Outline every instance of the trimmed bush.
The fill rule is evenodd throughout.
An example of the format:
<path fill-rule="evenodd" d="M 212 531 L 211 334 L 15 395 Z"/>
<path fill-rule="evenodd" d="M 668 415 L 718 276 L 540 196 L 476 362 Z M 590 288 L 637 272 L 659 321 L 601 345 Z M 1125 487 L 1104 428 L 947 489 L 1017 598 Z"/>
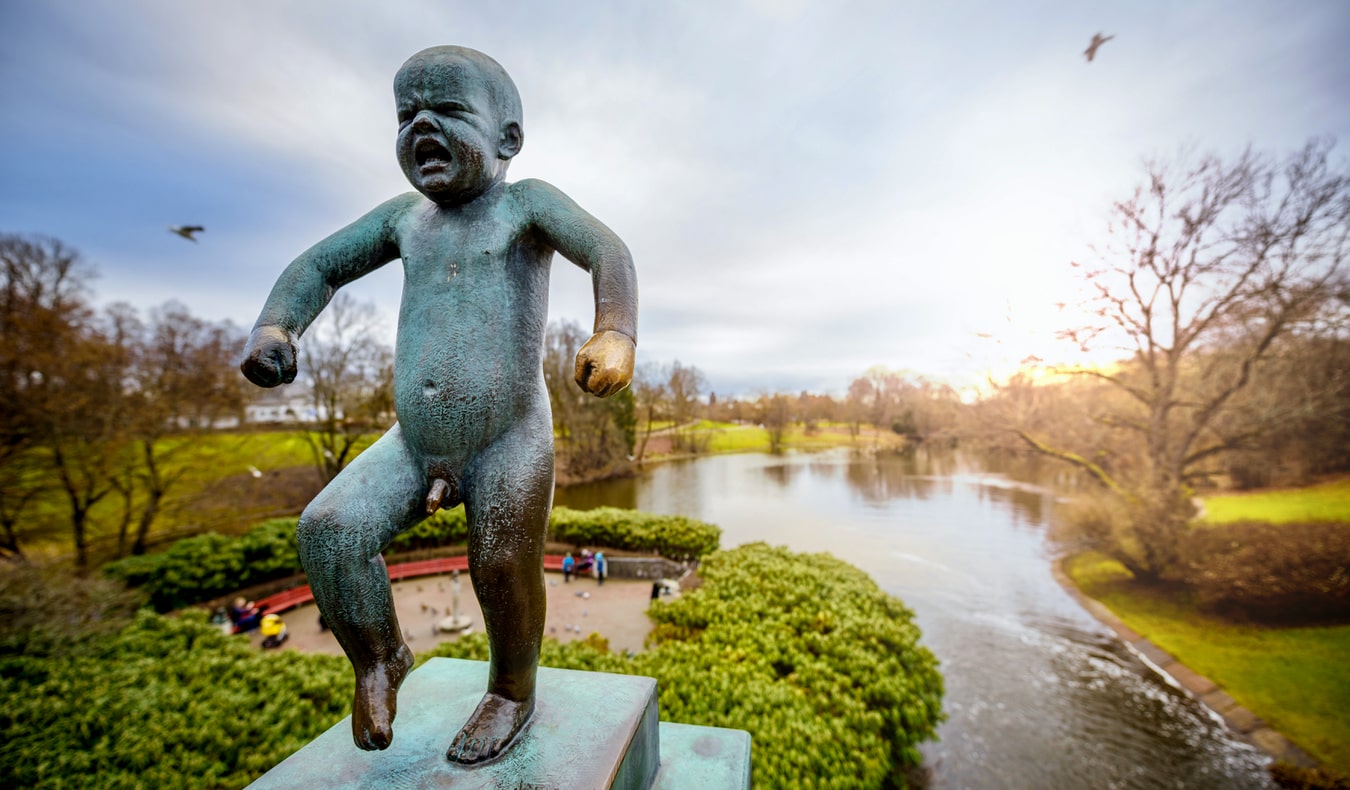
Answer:
<path fill-rule="evenodd" d="M 696 559 L 717 549 L 722 531 L 716 526 L 681 516 L 667 516 L 626 509 L 603 507 L 584 511 L 558 507 L 553 509 L 550 519 L 550 539 L 560 542 L 570 543 L 578 547 L 595 546 L 639 552 L 650 552 L 678 561 Z M 462 506 L 441 512 L 398 536 L 389 546 L 390 551 L 403 551 L 461 544 L 468 540 L 467 522 Z"/>
<path fill-rule="evenodd" d="M 156 611 L 168 612 L 231 593 L 236 590 L 302 573 L 295 542 L 296 518 L 268 520 L 238 538 L 211 533 L 177 541 L 164 553 L 119 559 L 103 567 L 104 574 L 133 588 L 143 588 Z M 577 511 L 559 507 L 552 512 L 550 532 L 555 540 L 590 546 L 654 553 L 675 560 L 695 559 L 717 548 L 721 532 L 717 526 L 679 516 L 666 516 L 613 508 Z M 387 551 L 402 552 L 465 544 L 469 536 L 463 506 L 441 511 L 394 538 Z"/>
<path fill-rule="evenodd" d="M 1194 529 L 1182 540 L 1180 570 L 1181 580 L 1193 588 L 1202 604 L 1227 614 L 1279 622 L 1343 621 L 1350 618 L 1350 525 L 1335 523 L 1291 523 L 1278 525 L 1260 522 L 1237 522 L 1218 527 Z"/>
<path fill-rule="evenodd" d="M 108 579 L 73 576 L 55 569 L 45 569 L 24 565 L 0 567 L 0 675 L 4 674 L 4 663 L 8 658 L 20 655 L 37 656 L 66 651 L 84 642 L 113 636 L 129 622 L 143 602 L 141 596 Z"/>
<path fill-rule="evenodd" d="M 250 586 L 300 573 L 301 569 L 295 542 L 295 519 L 275 519 L 260 524 L 238 538 L 211 533 L 177 541 L 163 553 L 121 559 L 104 566 L 103 574 L 131 586 L 145 589 L 152 607 L 161 612 L 176 610 Z"/>
<path fill-rule="evenodd" d="M 0 786 L 15 788 L 241 788 L 338 721 L 349 709 L 354 679 L 346 658 L 281 651 L 269 655 L 250 647 L 247 639 L 226 637 L 198 611 L 174 619 L 144 612 L 113 638 L 88 642 L 81 649 L 49 658 L 24 657 L 6 661 L 0 679 Z"/>
<path fill-rule="evenodd" d="M 444 546 L 465 544 L 468 540 L 468 532 L 467 519 L 462 505 L 454 508 L 438 510 L 435 514 L 395 537 L 388 546 L 387 551 L 398 552 L 437 548 Z"/>
<path fill-rule="evenodd" d="M 546 638 L 541 662 L 551 666 L 654 676 L 660 682 L 662 719 L 750 730 L 753 735 L 753 778 L 759 787 L 867 788 L 904 786 L 904 768 L 919 763 L 918 743 L 933 737 L 941 715 L 942 682 L 934 656 L 920 644 L 912 613 L 857 569 L 827 555 L 801 555 L 759 544 L 711 555 L 703 566 L 704 583 L 698 591 L 652 608 L 657 625 L 652 649 L 633 658 L 612 654 L 598 636 L 564 645 Z M 262 654 L 241 638 L 225 637 L 199 611 L 169 618 L 143 611 L 122 631 L 96 639 L 77 639 L 50 655 L 21 655 L 0 659 L 0 786 L 37 788 L 241 788 L 349 713 L 353 678 L 346 658 L 288 651 Z M 481 634 L 440 646 L 433 654 L 486 660 L 489 646 Z"/>
<path fill-rule="evenodd" d="M 786 549 L 754 544 L 708 556 L 700 572 L 705 583 L 696 591 L 672 602 L 654 604 L 650 612 L 657 624 L 652 649 L 631 658 L 605 652 L 599 639 L 562 645 L 547 639 L 540 662 L 548 666 L 647 675 L 658 679 L 662 720 L 745 729 L 752 733 L 753 784 L 758 787 L 869 788 L 904 786 L 904 770 L 920 763 L 918 744 L 934 737 L 941 714 L 943 686 L 933 653 L 918 644 L 920 634 L 911 612 L 898 600 L 882 592 L 865 573 L 826 554 L 794 554 Z M 481 634 L 437 647 L 435 655 L 486 659 L 487 643 Z"/>
<path fill-rule="evenodd" d="M 697 559 L 717 549 L 720 541 L 721 529 L 713 525 L 681 516 L 667 516 L 620 508 L 604 507 L 581 511 L 558 507 L 553 509 L 550 520 L 550 537 L 556 541 L 570 543 L 578 547 L 597 546 L 623 550 L 655 553 L 667 558 L 680 561 Z"/>

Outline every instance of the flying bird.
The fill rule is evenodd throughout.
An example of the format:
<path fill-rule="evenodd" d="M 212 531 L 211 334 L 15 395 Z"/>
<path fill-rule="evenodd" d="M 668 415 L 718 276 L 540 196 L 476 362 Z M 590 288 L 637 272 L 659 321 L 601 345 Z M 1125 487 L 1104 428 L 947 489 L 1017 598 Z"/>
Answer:
<path fill-rule="evenodd" d="M 197 241 L 194 234 L 205 230 L 204 226 L 189 225 L 191 226 L 172 226 L 168 228 L 169 231 L 193 242 Z"/>
<path fill-rule="evenodd" d="M 1093 36 L 1088 48 L 1083 52 L 1088 62 L 1092 62 L 1099 47 L 1106 42 L 1114 38 L 1114 35 L 1104 36 L 1099 32 Z"/>

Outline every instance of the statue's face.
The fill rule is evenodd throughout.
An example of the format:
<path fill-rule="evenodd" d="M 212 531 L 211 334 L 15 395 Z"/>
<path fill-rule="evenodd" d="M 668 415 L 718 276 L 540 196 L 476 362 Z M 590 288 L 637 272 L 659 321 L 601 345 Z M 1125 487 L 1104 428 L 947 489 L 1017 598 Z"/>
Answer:
<path fill-rule="evenodd" d="M 458 204 L 472 200 L 504 177 L 509 157 L 503 155 L 503 131 L 478 70 L 470 64 L 454 58 L 414 62 L 400 71 L 394 82 L 399 125 L 396 147 L 397 158 L 408 180 L 417 190 L 438 203 Z"/>

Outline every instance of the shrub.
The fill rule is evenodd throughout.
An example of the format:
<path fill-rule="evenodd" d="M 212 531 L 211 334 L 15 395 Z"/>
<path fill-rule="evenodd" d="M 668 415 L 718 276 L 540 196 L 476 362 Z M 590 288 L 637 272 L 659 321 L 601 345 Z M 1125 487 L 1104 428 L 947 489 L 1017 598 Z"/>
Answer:
<path fill-rule="evenodd" d="M 717 549 L 721 530 L 715 526 L 681 516 L 667 516 L 610 507 L 581 511 L 558 507 L 553 509 L 550 519 L 550 537 L 556 541 L 570 543 L 576 546 L 598 546 L 629 551 L 652 552 L 674 560 L 695 559 Z M 449 510 L 443 510 L 398 536 L 389 547 L 393 552 L 461 544 L 468 539 L 467 521 L 462 506 Z"/>
<path fill-rule="evenodd" d="M 104 566 L 102 573 L 131 587 L 142 587 L 148 595 L 151 605 L 161 612 L 174 610 L 260 583 L 301 573 L 295 541 L 295 519 L 275 519 L 256 526 L 242 536 L 234 537 L 210 533 L 177 541 L 164 553 L 122 559 Z"/>
<path fill-rule="evenodd" d="M 388 550 L 396 552 L 436 548 L 449 545 L 457 545 L 466 543 L 468 539 L 467 519 L 462 505 L 454 508 L 438 510 L 435 514 L 397 536 L 389 545 Z"/>
<path fill-rule="evenodd" d="M 32 788 L 240 788 L 336 723 L 349 709 L 353 679 L 345 658 L 284 651 L 268 655 L 250 647 L 248 640 L 226 637 L 199 612 L 172 619 L 145 612 L 113 638 L 92 642 L 62 657 L 11 659 L 0 677 L 0 786 Z"/>
<path fill-rule="evenodd" d="M 1276 760 L 1269 768 L 1270 777 L 1279 787 L 1288 790 L 1350 790 L 1350 779 L 1337 775 L 1326 769 L 1320 768 L 1307 768 Z"/>
<path fill-rule="evenodd" d="M 709 556 L 701 571 L 704 583 L 698 590 L 672 602 L 655 604 L 650 612 L 657 625 L 652 649 L 631 658 L 605 653 L 594 644 L 546 642 L 540 662 L 551 666 L 653 676 L 659 681 L 661 714 L 664 720 L 749 730 L 754 741 L 752 756 L 755 787 L 865 788 L 904 785 L 904 770 L 919 763 L 918 743 L 933 737 L 941 715 L 942 682 L 933 653 L 918 645 L 919 631 L 908 608 L 879 589 L 865 573 L 831 556 L 794 554 L 785 549 L 755 544 Z M 486 639 L 477 636 L 439 646 L 434 654 L 479 659 L 487 657 Z"/>
<path fill-rule="evenodd" d="M 559 507 L 553 509 L 550 520 L 550 533 L 553 540 L 570 543 L 576 546 L 602 546 L 616 549 L 655 553 L 673 560 L 692 560 L 716 550 L 719 545 L 721 530 L 716 526 L 681 516 L 667 516 L 610 507 L 581 511 Z"/>
<path fill-rule="evenodd" d="M 801 555 L 757 544 L 711 555 L 703 567 L 704 585 L 696 592 L 652 608 L 657 630 L 653 649 L 633 657 L 614 655 L 598 637 L 565 645 L 545 639 L 543 664 L 576 669 L 650 675 L 659 679 L 661 714 L 665 720 L 747 729 L 754 739 L 753 766 L 755 786 L 840 788 L 904 786 L 903 768 L 919 762 L 918 743 L 933 736 L 941 714 L 942 683 L 934 656 L 921 646 L 912 613 L 857 569 L 827 555 Z M 41 788 L 242 787 L 335 723 L 349 711 L 353 677 L 345 658 L 292 652 L 261 653 L 243 639 L 225 637 L 197 611 L 170 618 L 142 611 L 130 625 L 105 639 L 83 640 L 57 656 L 10 656 L 0 669 L 0 786 Z M 489 646 L 481 634 L 440 646 L 434 654 L 486 660 Z"/>
<path fill-rule="evenodd" d="M 47 655 L 63 651 L 90 640 L 103 638 L 114 634 L 129 622 L 140 604 L 140 596 L 107 579 L 84 578 L 23 565 L 0 568 L 0 660 L 17 655 Z"/>
<path fill-rule="evenodd" d="M 1180 505 L 1170 505 L 1162 499 L 1132 499 L 1101 492 L 1096 495 L 1057 506 L 1055 519 L 1050 529 L 1050 537 L 1070 552 L 1097 551 L 1121 563 L 1140 581 L 1150 583 L 1173 579 L 1178 562 L 1179 540 L 1185 526 Z"/>
<path fill-rule="evenodd" d="M 131 587 L 143 588 L 155 610 L 162 612 L 176 610 L 250 586 L 302 573 L 295 542 L 296 518 L 268 520 L 238 538 L 211 533 L 177 541 L 164 553 L 120 559 L 103 567 L 104 574 Z M 625 550 L 651 552 L 676 560 L 694 559 L 716 549 L 721 535 L 719 527 L 680 516 L 665 516 L 615 508 L 576 511 L 561 507 L 553 510 L 550 530 L 555 540 Z M 469 538 L 463 506 L 441 511 L 394 538 L 387 550 L 398 552 L 462 544 Z"/>
<path fill-rule="evenodd" d="M 1200 602 L 1225 613 L 1283 622 L 1327 620 L 1344 620 L 1350 616 L 1350 525 L 1334 523 L 1294 523 L 1277 525 L 1259 522 L 1238 522 L 1217 527 L 1194 529 L 1181 541 L 1181 580 L 1195 589 Z"/>

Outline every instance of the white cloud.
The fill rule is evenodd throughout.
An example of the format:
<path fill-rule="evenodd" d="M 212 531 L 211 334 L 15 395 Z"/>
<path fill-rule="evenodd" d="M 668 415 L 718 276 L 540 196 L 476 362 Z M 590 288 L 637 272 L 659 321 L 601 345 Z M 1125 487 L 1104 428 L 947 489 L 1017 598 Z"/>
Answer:
<path fill-rule="evenodd" d="M 842 377 L 876 363 L 956 376 L 1017 354 L 1047 355 L 1058 316 L 1052 307 L 1073 291 L 1066 264 L 1099 234 L 1108 203 L 1132 184 L 1140 158 L 1193 142 L 1204 147 L 1292 147 L 1312 135 L 1350 133 L 1350 57 L 1343 46 L 1350 10 L 1337 2 L 1305 3 L 1297 15 L 1261 3 L 1092 7 L 1067 2 L 1029 9 L 999 2 L 969 6 L 745 1 L 715 4 L 527 3 L 504 5 L 418 0 L 374 4 L 301 0 L 206 5 L 164 0 L 119 3 L 86 1 L 4 12 L 15 44 L 1 62 L 0 96 L 26 107 L 0 127 L 81 148 L 95 131 L 112 160 L 134 144 L 198 151 L 204 185 L 181 175 L 183 209 L 212 214 L 211 231 L 192 253 L 108 231 L 121 214 L 76 224 L 68 205 L 27 200 L 23 184 L 0 187 L 0 201 L 80 232 L 88 252 L 106 267 L 102 295 L 155 302 L 174 295 L 209 316 L 221 311 L 249 323 L 269 280 L 292 255 L 406 186 L 393 158 L 392 75 L 405 58 L 424 46 L 452 42 L 477 47 L 503 62 L 522 89 L 527 143 L 510 176 L 545 178 L 624 236 L 639 263 L 643 355 L 698 364 L 720 388 Z M 552 314 L 590 322 L 590 279 L 560 261 L 551 296 Z M 399 296 L 396 269 L 357 286 L 392 316 Z M 116 185 L 147 216 L 169 199 L 128 178 Z M 1089 65 L 1079 53 L 1098 29 L 1117 35 Z M 11 146 L 0 157 L 23 157 L 23 147 Z M 0 175 L 18 169 L 0 159 Z"/>

